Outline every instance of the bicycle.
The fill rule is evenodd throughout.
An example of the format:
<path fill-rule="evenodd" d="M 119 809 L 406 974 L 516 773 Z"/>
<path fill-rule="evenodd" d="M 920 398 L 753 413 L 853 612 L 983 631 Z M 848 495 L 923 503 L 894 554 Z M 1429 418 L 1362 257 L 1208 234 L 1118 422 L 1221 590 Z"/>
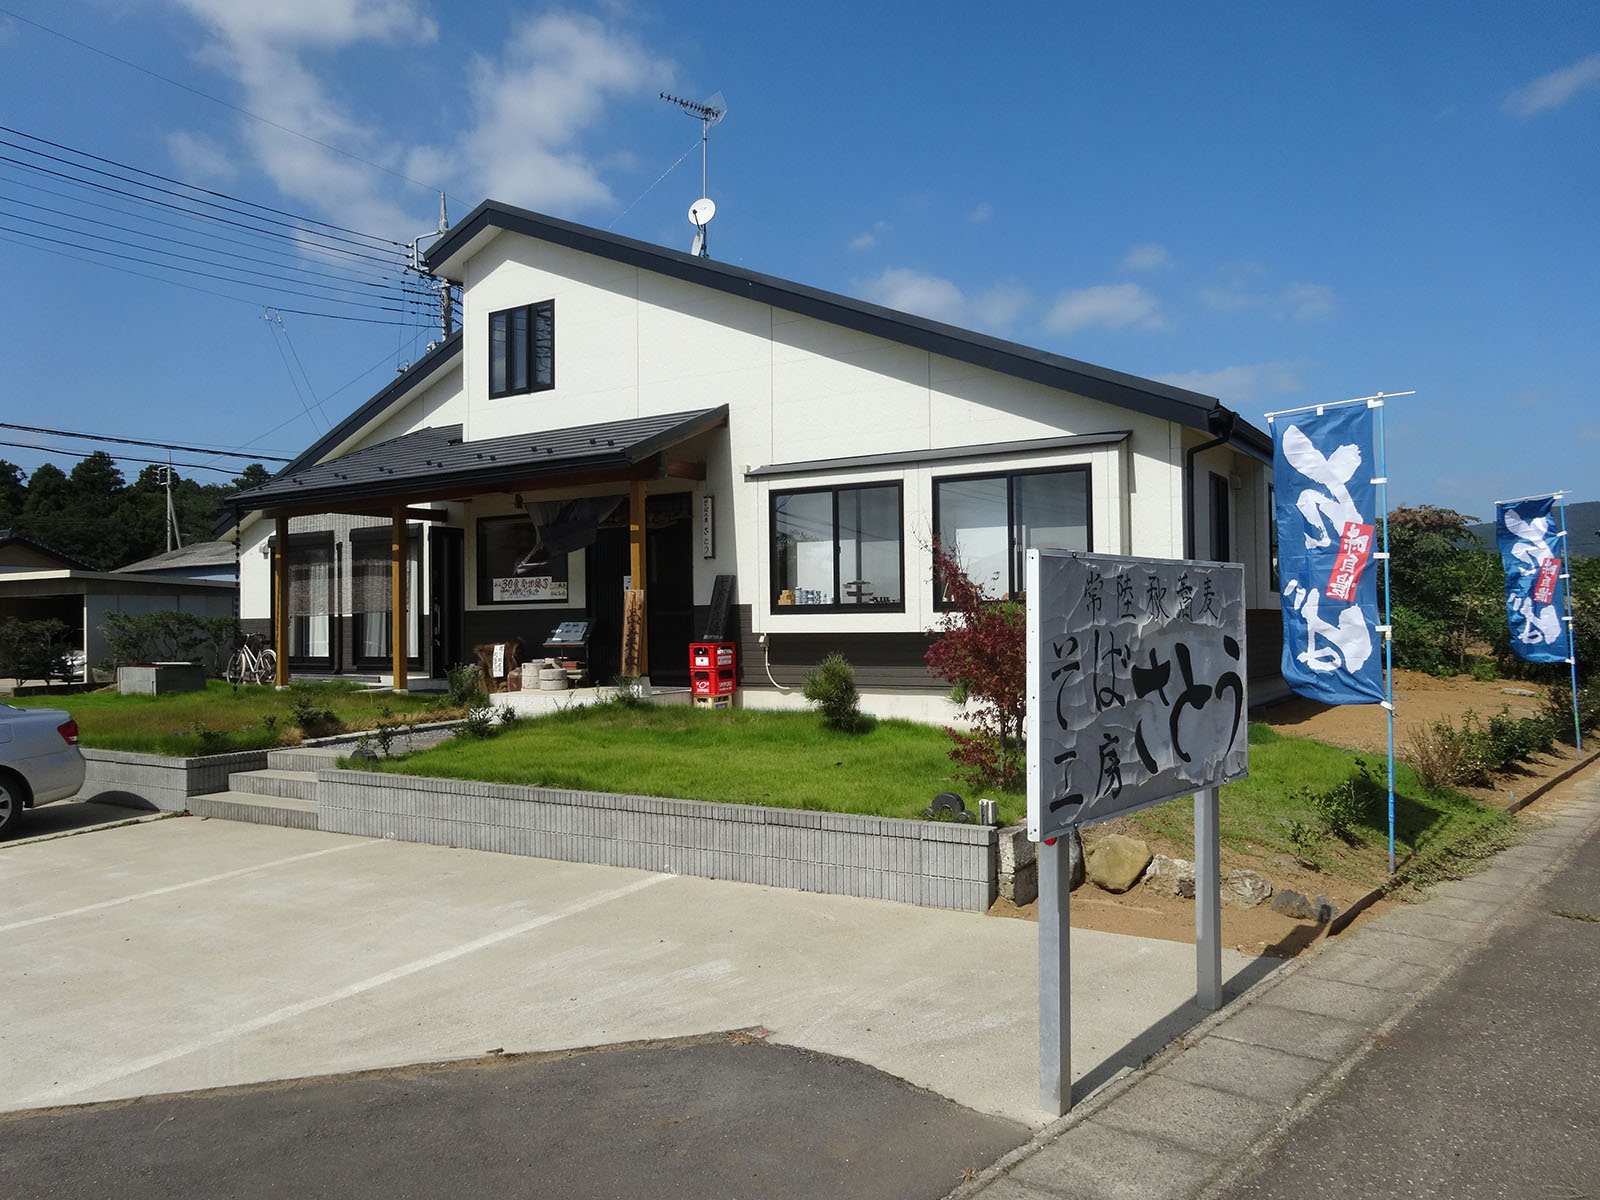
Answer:
<path fill-rule="evenodd" d="M 261 641 L 257 635 L 250 635 L 239 649 L 234 652 L 228 663 L 225 675 L 227 681 L 234 684 L 274 684 L 276 679 L 277 656 L 271 648 L 258 649 Z"/>

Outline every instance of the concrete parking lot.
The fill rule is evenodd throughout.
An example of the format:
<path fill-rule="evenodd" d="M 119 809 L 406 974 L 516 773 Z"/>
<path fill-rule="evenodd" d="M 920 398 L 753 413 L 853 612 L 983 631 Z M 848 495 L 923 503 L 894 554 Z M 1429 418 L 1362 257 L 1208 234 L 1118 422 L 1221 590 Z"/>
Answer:
<path fill-rule="evenodd" d="M 0 983 L 9 1018 L 0 1025 L 0 1110 L 14 1110 L 476 1056 L 491 1050 L 529 1052 L 764 1027 L 775 1041 L 860 1061 L 983 1113 L 1039 1127 L 1051 1116 L 1037 1109 L 1036 927 L 1026 923 L 869 900 L 183 817 L 0 846 Z M 1076 930 L 1073 935 L 1074 1065 L 1079 1097 L 1144 1058 L 1203 1016 L 1193 1005 L 1194 949 L 1183 945 Z M 1241 989 L 1274 965 L 1228 953 L 1224 970 Z"/>

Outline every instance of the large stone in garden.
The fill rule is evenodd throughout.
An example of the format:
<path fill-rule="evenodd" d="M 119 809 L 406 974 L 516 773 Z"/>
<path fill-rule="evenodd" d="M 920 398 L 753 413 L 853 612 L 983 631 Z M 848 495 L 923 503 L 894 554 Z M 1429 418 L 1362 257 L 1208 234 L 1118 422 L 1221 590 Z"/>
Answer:
<path fill-rule="evenodd" d="M 1286 889 L 1275 894 L 1271 906 L 1273 910 L 1294 919 L 1314 921 L 1320 924 L 1330 923 L 1338 914 L 1338 909 L 1328 897 L 1320 894 L 1311 899 L 1291 889 Z"/>
<path fill-rule="evenodd" d="M 1164 854 L 1156 854 L 1144 874 L 1143 883 L 1145 888 L 1157 894 L 1178 898 L 1192 899 L 1195 895 L 1195 867 L 1192 861 L 1171 857 Z"/>
<path fill-rule="evenodd" d="M 1270 881 L 1258 873 L 1247 869 L 1240 869 L 1230 873 L 1224 881 L 1223 890 L 1224 896 L 1244 908 L 1255 908 L 1273 895 L 1273 887 Z"/>
<path fill-rule="evenodd" d="M 1142 877 L 1153 856 L 1145 841 L 1115 834 L 1101 839 L 1087 856 L 1087 873 L 1089 880 L 1107 892 L 1122 893 L 1133 887 Z"/>

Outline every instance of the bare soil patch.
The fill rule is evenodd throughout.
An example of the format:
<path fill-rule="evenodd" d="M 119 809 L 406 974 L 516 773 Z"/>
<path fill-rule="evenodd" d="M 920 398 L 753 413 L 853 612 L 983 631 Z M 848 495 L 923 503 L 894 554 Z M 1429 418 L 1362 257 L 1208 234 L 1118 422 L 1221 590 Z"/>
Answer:
<path fill-rule="evenodd" d="M 1458 724 L 1468 709 L 1485 719 L 1507 706 L 1515 717 L 1538 715 L 1542 698 L 1504 694 L 1503 688 L 1538 690 L 1517 681 L 1479 681 L 1465 675 L 1445 680 L 1412 672 L 1396 671 L 1396 753 L 1403 758 L 1410 730 L 1446 718 Z M 1073 893 L 1070 913 L 1073 927 L 1194 943 L 1194 902 L 1153 894 L 1141 886 L 1118 896 L 1087 883 Z M 1387 719 L 1381 706 L 1325 706 L 1296 696 L 1253 715 L 1284 736 L 1311 739 L 1385 758 L 1387 751 Z M 1247 910 L 1224 898 L 1221 917 L 1223 945 L 1247 954 L 1292 958 L 1324 935 L 1322 927 L 1273 912 L 1269 903 Z M 1370 886 L 1310 869 L 1286 854 L 1254 856 L 1223 846 L 1223 875 L 1235 869 L 1251 869 L 1270 879 L 1275 893 L 1289 888 L 1308 896 L 1327 895 L 1342 911 L 1368 894 Z M 1578 760 L 1573 748 L 1560 744 L 1553 755 L 1540 755 L 1497 780 L 1493 788 L 1461 789 L 1484 803 L 1504 808 L 1573 766 Z M 1145 840 L 1153 852 L 1190 858 L 1187 848 L 1174 846 L 1129 822 L 1118 820 L 1090 828 L 1083 833 L 1086 849 L 1110 833 L 1124 833 Z M 990 909 L 991 915 L 1037 921 L 1037 902 L 1019 908 L 1001 899 Z M 1402 901 L 1384 897 L 1362 912 L 1348 928 L 1355 928 Z M 1382 880 L 1385 864 L 1376 861 L 1368 872 L 1374 886 Z M 1548 801 L 1542 797 L 1526 814 L 1535 816 Z M 1548 798 L 1561 796 L 1559 787 Z"/>

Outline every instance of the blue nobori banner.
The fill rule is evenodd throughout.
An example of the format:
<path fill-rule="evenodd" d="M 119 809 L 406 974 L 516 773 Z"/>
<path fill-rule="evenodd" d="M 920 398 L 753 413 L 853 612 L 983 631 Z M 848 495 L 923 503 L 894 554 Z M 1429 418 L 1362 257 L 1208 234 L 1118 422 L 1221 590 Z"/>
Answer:
<path fill-rule="evenodd" d="M 1555 497 L 1548 496 L 1497 505 L 1497 539 L 1504 567 L 1510 643 L 1514 652 L 1525 660 L 1537 662 L 1566 662 L 1571 656 L 1570 636 L 1564 617 L 1567 610 L 1566 585 L 1562 577 L 1562 554 L 1558 539 L 1564 535 L 1553 516 Z"/>
<path fill-rule="evenodd" d="M 1283 626 L 1282 675 L 1297 694 L 1329 704 L 1363 704 L 1384 702 L 1381 634 L 1378 629 L 1374 553 L 1379 550 L 1373 465 L 1373 409 L 1353 404 L 1299 412 L 1274 423 L 1274 476 Z"/>

